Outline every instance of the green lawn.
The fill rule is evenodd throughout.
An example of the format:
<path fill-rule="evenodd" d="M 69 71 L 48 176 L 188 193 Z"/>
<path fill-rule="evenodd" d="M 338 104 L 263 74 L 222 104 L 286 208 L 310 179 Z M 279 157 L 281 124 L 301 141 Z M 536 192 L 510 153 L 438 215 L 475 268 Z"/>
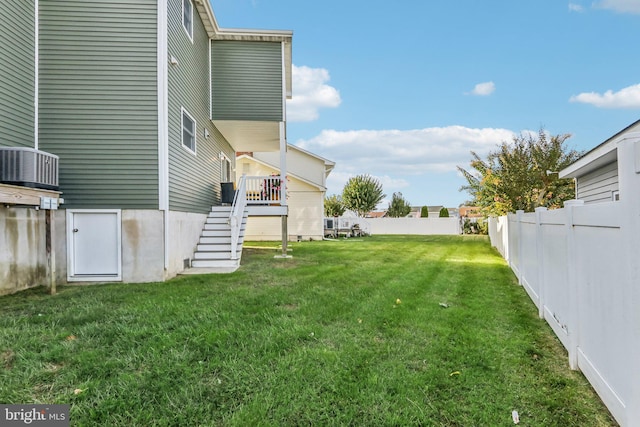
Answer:
<path fill-rule="evenodd" d="M 190 426 L 233 425 L 492 426 L 513 426 L 512 411 L 519 411 L 521 426 L 610 426 L 615 423 L 582 374 L 569 370 L 565 352 L 496 251 L 491 249 L 485 237 L 381 236 L 368 238 L 293 244 L 292 260 L 274 259 L 275 249 L 245 249 L 242 268 L 235 274 L 181 277 L 165 283 L 62 287 L 54 297 L 38 289 L 0 298 L 0 403 L 70 403 L 72 425 L 144 426 L 161 425 Z"/>

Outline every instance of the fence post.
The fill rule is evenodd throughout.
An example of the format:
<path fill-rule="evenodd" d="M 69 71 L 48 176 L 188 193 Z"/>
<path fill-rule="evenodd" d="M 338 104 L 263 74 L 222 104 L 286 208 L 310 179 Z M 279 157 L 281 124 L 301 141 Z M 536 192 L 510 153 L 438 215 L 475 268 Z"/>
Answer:
<path fill-rule="evenodd" d="M 518 233 L 517 232 L 518 240 L 518 261 L 519 265 L 517 265 L 518 277 L 518 282 L 521 287 L 523 284 L 523 274 L 522 267 L 524 263 L 523 260 L 523 252 L 524 240 L 522 237 L 523 234 L 522 217 L 524 213 L 524 210 L 516 210 L 516 218 Z"/>
<path fill-rule="evenodd" d="M 568 334 L 568 355 L 570 368 L 574 370 L 578 370 L 579 325 L 580 319 L 579 313 L 580 309 L 578 303 L 579 285 L 577 279 L 577 266 L 576 247 L 573 222 L 573 211 L 575 206 L 581 206 L 585 203 L 580 200 L 570 200 L 564 202 L 564 206 L 566 215 L 565 224 L 565 230 L 567 242 L 567 275 L 569 291 L 569 310 L 567 330 Z"/>
<path fill-rule="evenodd" d="M 539 284 L 538 295 L 539 301 L 538 308 L 539 312 L 538 314 L 541 319 L 544 318 L 544 295 L 545 291 L 544 268 L 544 247 L 542 223 L 542 214 L 547 211 L 547 207 L 539 207 L 535 209 L 536 233 L 536 248 L 537 268 L 538 286 Z"/>
<path fill-rule="evenodd" d="M 620 288 L 617 292 L 622 292 L 626 295 L 625 306 L 616 308 L 629 313 L 627 326 L 628 330 L 624 331 L 625 340 L 628 344 L 626 359 L 628 365 L 625 370 L 627 374 L 627 380 L 631 385 L 630 389 L 629 404 L 625 412 L 626 422 L 621 424 L 632 426 L 640 425 L 640 370 L 640 362 L 638 356 L 640 352 L 640 311 L 637 306 L 640 302 L 640 264 L 636 261 L 640 248 L 640 199 L 637 188 L 640 183 L 640 133 L 633 133 L 618 143 L 618 166 L 620 199 L 619 203 L 622 211 L 621 221 L 622 243 L 621 247 L 628 258 L 627 267 L 626 284 L 619 284 Z"/>
<path fill-rule="evenodd" d="M 510 259 L 509 236 L 509 224 L 508 215 L 499 218 L 503 218 L 503 228 L 501 237 L 503 242 L 504 253 L 503 256 L 510 266 Z"/>

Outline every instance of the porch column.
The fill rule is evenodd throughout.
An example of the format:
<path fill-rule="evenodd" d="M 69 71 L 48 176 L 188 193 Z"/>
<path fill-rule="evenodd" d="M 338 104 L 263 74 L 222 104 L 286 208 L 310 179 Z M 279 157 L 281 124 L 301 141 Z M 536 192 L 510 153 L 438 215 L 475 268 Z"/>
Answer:
<path fill-rule="evenodd" d="M 287 204 L 286 191 L 287 193 L 287 161 L 286 157 L 287 151 L 287 145 L 285 132 L 286 132 L 285 122 L 280 122 L 280 166 L 281 188 L 281 205 L 286 206 Z"/>
<path fill-rule="evenodd" d="M 287 215 L 283 215 L 282 217 L 281 215 L 282 225 L 282 253 L 279 257 L 285 258 L 289 257 L 287 253 L 288 247 L 288 240 L 287 236 L 288 232 Z"/>
<path fill-rule="evenodd" d="M 287 207 L 287 178 L 286 180 L 287 172 L 286 154 L 287 152 L 286 131 L 285 122 L 280 122 L 280 167 L 281 189 L 280 201 L 282 206 Z M 282 257 L 287 257 L 288 241 L 288 226 L 287 222 L 288 208 L 287 209 L 287 215 L 283 215 L 281 224 L 282 244 Z"/>

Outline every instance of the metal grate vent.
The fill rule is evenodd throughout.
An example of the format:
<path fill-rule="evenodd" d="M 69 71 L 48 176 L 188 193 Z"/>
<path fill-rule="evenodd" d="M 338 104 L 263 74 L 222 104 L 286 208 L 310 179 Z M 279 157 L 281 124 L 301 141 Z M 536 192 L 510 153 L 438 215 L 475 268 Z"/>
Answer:
<path fill-rule="evenodd" d="M 16 185 L 53 190 L 58 190 L 58 156 L 34 149 L 22 147 L 0 147 L 0 183 Z"/>

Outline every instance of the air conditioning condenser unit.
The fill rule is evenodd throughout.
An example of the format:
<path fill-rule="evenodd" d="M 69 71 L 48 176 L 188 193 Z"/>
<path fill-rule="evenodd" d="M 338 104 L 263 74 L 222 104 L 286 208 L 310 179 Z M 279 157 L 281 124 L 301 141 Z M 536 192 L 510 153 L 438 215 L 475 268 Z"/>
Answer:
<path fill-rule="evenodd" d="M 52 190 L 58 190 L 59 186 L 58 181 L 58 165 L 59 157 L 46 152 L 25 147 L 0 147 L 0 183 L 37 188 Z"/>

